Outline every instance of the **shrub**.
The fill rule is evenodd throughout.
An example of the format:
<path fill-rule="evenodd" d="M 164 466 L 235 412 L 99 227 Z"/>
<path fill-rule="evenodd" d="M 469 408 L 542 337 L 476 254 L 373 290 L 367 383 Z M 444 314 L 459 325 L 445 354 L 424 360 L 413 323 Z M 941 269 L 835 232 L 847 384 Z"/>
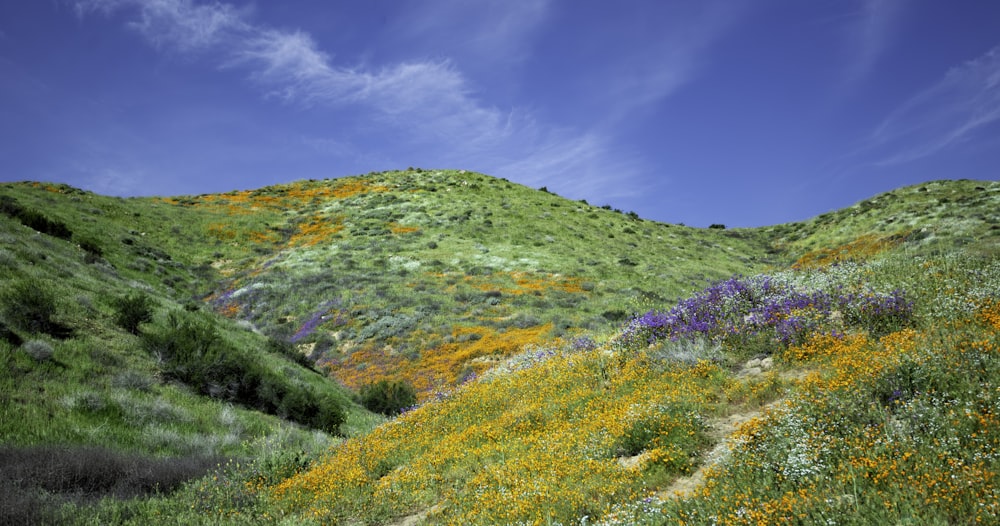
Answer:
<path fill-rule="evenodd" d="M 625 320 L 629 316 L 626 312 L 622 310 L 610 310 L 602 312 L 601 316 L 608 321 L 617 322 Z"/>
<path fill-rule="evenodd" d="M 21 345 L 23 341 L 19 335 L 8 327 L 1 319 L 0 322 L 0 339 L 1 339 L 16 347 Z"/>
<path fill-rule="evenodd" d="M 103 256 L 103 250 L 97 241 L 90 237 L 84 237 L 77 240 L 81 249 L 88 253 L 88 254 L 98 258 Z"/>
<path fill-rule="evenodd" d="M 59 221 L 50 219 L 39 212 L 31 209 L 23 209 L 18 218 L 24 225 L 37 231 L 46 234 L 59 238 L 69 240 L 72 236 L 72 232 L 66 224 Z"/>
<path fill-rule="evenodd" d="M 368 339 L 373 338 L 378 340 L 382 340 L 403 334 L 410 330 L 420 321 L 421 316 L 418 312 L 412 315 L 398 314 L 381 317 L 374 322 L 364 327 L 360 333 L 360 339 Z M 476 297 L 470 293 L 470 299 Z"/>
<path fill-rule="evenodd" d="M 194 314 L 182 314 L 174 312 L 168 317 L 166 326 L 142 334 L 143 342 L 147 350 L 161 361 L 165 375 L 185 383 L 207 396 L 232 402 L 332 433 L 337 433 L 344 418 L 344 412 L 338 401 L 332 397 L 318 394 L 308 386 L 297 384 L 263 365 L 252 353 L 236 348 L 220 336 L 214 324 Z M 273 347 L 281 342 L 271 341 L 272 352 L 280 352 Z"/>
<path fill-rule="evenodd" d="M 24 210 L 14 197 L 3 195 L 5 196 L 0 196 L 0 212 L 13 218 L 17 218 Z"/>
<path fill-rule="evenodd" d="M 153 384 L 153 379 L 146 375 L 133 371 L 125 371 L 116 375 L 112 380 L 112 386 L 122 388 L 148 392 Z"/>
<path fill-rule="evenodd" d="M 30 340 L 23 343 L 21 349 L 28 355 L 36 361 L 41 362 L 51 360 L 54 354 L 54 351 L 52 347 L 48 342 L 41 340 Z"/>
<path fill-rule="evenodd" d="M 25 448 L 3 447 L 0 451 L 0 485 L 9 491 L 15 488 L 27 494 L 33 489 L 41 489 L 54 494 L 69 497 L 82 496 L 96 498 L 107 496 L 126 498 L 173 491 L 186 481 L 203 475 L 219 464 L 221 459 L 205 457 L 188 457 L 159 459 L 123 453 L 99 447 L 36 446 Z"/>
<path fill-rule="evenodd" d="M 267 350 L 272 353 L 283 356 L 296 363 L 306 368 L 312 368 L 313 364 L 309 357 L 298 350 L 294 343 L 281 339 L 270 337 L 267 343 Z"/>
<path fill-rule="evenodd" d="M 416 402 L 416 391 L 412 385 L 404 381 L 382 380 L 376 383 L 362 387 L 361 394 L 362 405 L 371 411 L 390 416 L 397 415 L 407 408 L 413 406 Z"/>
<path fill-rule="evenodd" d="M 113 306 L 115 310 L 115 321 L 118 326 L 133 334 L 138 334 L 141 323 L 148 322 L 152 319 L 153 311 L 153 303 L 150 297 L 143 293 L 137 291 L 130 294 L 117 298 L 114 302 Z"/>
<path fill-rule="evenodd" d="M 143 334 L 143 342 L 146 350 L 164 364 L 167 375 L 195 386 L 204 384 L 210 363 L 216 358 L 219 353 L 215 345 L 218 338 L 215 327 L 193 316 L 182 316 L 172 312 L 167 319 L 167 327 L 158 331 Z"/>
<path fill-rule="evenodd" d="M 55 295 L 44 282 L 29 279 L 17 281 L 2 293 L 3 313 L 7 321 L 15 327 L 27 332 L 52 334 L 60 332 L 60 326 L 51 318 L 56 309 L 56 302 Z"/>
<path fill-rule="evenodd" d="M 712 229 L 726 229 L 726 226 L 723 224 L 712 224 L 707 228 Z"/>

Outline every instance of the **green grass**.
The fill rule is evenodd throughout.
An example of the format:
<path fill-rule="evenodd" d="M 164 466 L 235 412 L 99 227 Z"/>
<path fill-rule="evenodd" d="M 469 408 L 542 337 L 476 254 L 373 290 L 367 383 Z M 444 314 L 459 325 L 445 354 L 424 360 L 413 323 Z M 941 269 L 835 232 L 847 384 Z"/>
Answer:
<path fill-rule="evenodd" d="M 762 268 L 767 259 L 760 241 L 736 231 L 727 232 L 654 223 L 475 173 L 410 171 L 383 173 L 341 180 L 305 182 L 265 189 L 226 205 L 244 209 L 263 208 L 262 196 L 285 199 L 292 193 L 308 195 L 362 184 L 366 189 L 319 201 L 301 198 L 291 203 L 281 230 L 287 234 L 284 243 L 263 243 L 261 257 L 224 262 L 230 279 L 215 302 L 220 309 L 251 321 L 267 334 L 292 338 L 310 318 L 325 316 L 315 337 L 307 336 L 304 343 L 319 339 L 329 349 L 329 334 L 337 335 L 334 347 L 315 357 L 341 371 L 343 361 L 355 352 L 384 352 L 414 358 L 436 343 L 448 343 L 455 326 L 502 329 L 509 324 L 553 325 L 547 338 L 568 337 L 579 331 L 603 331 L 652 303 L 669 302 L 707 282 L 740 271 Z M 303 226 L 330 227 L 329 233 L 295 241 Z M 209 204 L 192 198 L 189 209 L 220 207 L 216 198 Z M 355 388 L 348 373 L 339 377 Z"/>
<path fill-rule="evenodd" d="M 267 338 L 234 321 L 219 317 L 204 307 L 199 299 L 212 290 L 218 276 L 210 266 L 197 261 L 198 253 L 180 243 L 161 245 L 154 234 L 163 224 L 183 224 L 188 213 L 160 215 L 155 202 L 106 198 L 70 188 L 4 184 L 0 192 L 20 206 L 40 213 L 50 221 L 67 225 L 72 233 L 58 236 L 33 231 L 15 217 L 0 216 L 0 292 L 4 297 L 0 346 L 0 436 L 6 451 L 4 471 L 18 463 L 24 469 L 50 473 L 32 448 L 91 459 L 95 467 L 105 462 L 127 471 L 129 466 L 148 465 L 162 492 L 178 488 L 177 477 L 195 478 L 226 458 L 248 463 L 260 454 L 260 444 L 279 440 L 315 453 L 342 439 L 338 436 L 364 433 L 380 421 L 352 401 L 353 394 L 281 353 L 272 352 Z M 219 397 L 203 396 L 196 387 L 166 376 L 164 365 L 143 343 L 144 334 L 161 326 L 171 310 L 210 324 L 223 348 L 244 353 L 243 363 L 252 363 L 292 386 L 328 397 L 347 409 L 346 419 L 333 434 L 316 431 Z M 0 481 L 4 494 L 24 503 L 24 509 L 42 513 L 85 492 L 87 502 L 118 490 L 74 488 L 65 484 L 39 493 L 43 485 L 32 477 Z M 153 317 L 142 316 L 122 326 L 120 299 L 146 297 Z M 178 459 L 175 464 L 201 459 L 205 467 L 180 472 L 159 468 L 166 459 Z M 48 521 L 43 515 L 36 515 L 27 522 Z"/>
<path fill-rule="evenodd" d="M 657 223 L 472 172 L 407 170 L 212 195 L 124 199 L 101 196 L 62 185 L 23 183 L 0 185 L 0 288 L 7 299 L 0 321 L 0 435 L 10 467 L 46 470 L 36 451 L 80 451 L 82 471 L 103 462 L 113 476 L 127 477 L 131 466 L 148 466 L 162 494 L 119 495 L 99 485 L 83 499 L 69 491 L 0 479 L 3 495 L 36 521 L 87 524 L 173 522 L 194 523 L 309 523 L 312 498 L 325 503 L 324 521 L 382 523 L 413 514 L 430 523 L 515 521 L 657 523 L 673 518 L 740 523 L 739 515 L 770 508 L 808 522 L 968 522 L 983 510 L 969 500 L 993 498 L 993 457 L 970 461 L 990 444 L 962 438 L 996 431 L 991 414 L 996 338 L 981 314 L 997 297 L 1000 186 L 996 182 L 944 181 L 902 188 L 804 222 L 754 229 L 700 229 Z M 776 371 L 742 376 L 743 362 L 768 349 L 767 342 L 658 345 L 625 349 L 615 341 L 623 322 L 635 313 L 665 309 L 716 279 L 767 272 L 781 275 L 795 263 L 794 279 L 808 290 L 843 283 L 885 291 L 901 288 L 915 301 L 916 335 L 902 352 L 876 338 L 832 352 L 818 344 L 779 359 Z M 217 385 L 188 383 L 144 342 L 144 336 L 166 329 L 171 311 L 209 326 L 222 351 L 301 388 L 330 397 L 347 409 L 340 437 L 298 425 L 223 397 Z M 722 438 L 709 424 L 739 412 L 753 412 L 780 397 L 791 401 L 739 432 L 745 446 L 707 474 L 701 492 L 676 501 L 663 492 L 699 468 Z M 386 420 L 359 407 L 355 389 L 382 379 L 411 381 L 428 401 L 434 390 L 452 395 L 380 427 Z M 317 475 L 336 466 L 330 481 L 360 466 L 368 471 L 341 495 L 308 486 Z M 879 365 L 878 375 L 836 383 L 849 368 L 848 358 Z M 149 298 L 152 314 L 122 321 L 123 298 Z M 496 509 L 480 496 L 505 489 L 519 493 L 516 505 Z M 894 436 L 893 445 L 850 442 L 874 430 Z M 960 405 L 986 420 L 945 426 Z M 930 474 L 979 478 L 961 489 Z M 945 445 L 917 443 L 915 422 Z M 163 459 L 189 459 L 191 470 L 167 471 Z M 907 473 L 927 477 L 923 493 L 903 482 Z M 828 388 L 818 391 L 800 379 L 812 370 Z M 815 452 L 795 449 L 813 440 L 830 444 Z M 361 464 L 348 455 L 357 448 L 373 448 Z M 560 456 L 531 443 L 565 445 Z M 577 461 L 599 450 L 589 470 Z M 26 289 L 46 293 L 29 304 Z M 536 364 L 542 350 L 558 355 Z M 535 489 L 513 483 L 536 478 Z M 457 453 L 478 450 L 479 459 Z"/>

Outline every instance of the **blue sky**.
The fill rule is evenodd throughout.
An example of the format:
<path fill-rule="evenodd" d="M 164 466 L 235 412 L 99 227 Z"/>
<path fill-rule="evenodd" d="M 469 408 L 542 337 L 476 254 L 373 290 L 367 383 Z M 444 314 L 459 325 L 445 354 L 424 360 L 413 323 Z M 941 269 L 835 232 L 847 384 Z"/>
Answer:
<path fill-rule="evenodd" d="M 313 178 L 337 177 L 410 167 L 474 170 L 661 221 L 692 225 L 760 226 L 802 220 L 899 186 L 937 179 L 1000 179 L 1000 2 L 990 0 L 380 0 L 9 0 L 0 2 L 0 181 L 57 181 L 109 195 L 171 195 L 221 192 Z"/>

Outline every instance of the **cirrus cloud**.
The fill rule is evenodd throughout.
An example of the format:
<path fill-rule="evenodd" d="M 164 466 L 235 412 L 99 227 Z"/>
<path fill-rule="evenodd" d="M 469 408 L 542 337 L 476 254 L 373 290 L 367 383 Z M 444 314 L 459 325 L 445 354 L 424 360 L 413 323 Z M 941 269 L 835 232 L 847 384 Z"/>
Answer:
<path fill-rule="evenodd" d="M 911 97 L 892 111 L 870 135 L 868 148 L 877 152 L 876 165 L 893 165 L 909 162 L 926 157 L 982 139 L 996 138 L 997 130 L 990 130 L 990 126 L 1000 121 L 1000 45 L 975 59 L 966 62 L 950 70 L 937 82 Z"/>

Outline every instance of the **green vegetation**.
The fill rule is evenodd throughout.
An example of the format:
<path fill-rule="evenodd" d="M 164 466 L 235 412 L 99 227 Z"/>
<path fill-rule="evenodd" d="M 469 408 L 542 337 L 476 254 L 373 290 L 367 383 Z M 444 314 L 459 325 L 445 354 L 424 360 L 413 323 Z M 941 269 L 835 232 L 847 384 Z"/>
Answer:
<path fill-rule="evenodd" d="M 896 190 L 804 222 L 756 229 L 667 225 L 465 171 L 408 170 L 210 195 L 127 199 L 104 197 L 62 185 L 23 183 L 0 185 L 0 438 L 0 499 L 6 504 L 0 522 L 103 524 L 410 523 L 752 524 L 759 520 L 839 524 L 996 522 L 998 405 L 1000 184 L 974 181 L 933 182 Z"/>
<path fill-rule="evenodd" d="M 113 305 L 115 309 L 115 321 L 118 326 L 127 331 L 133 334 L 139 334 L 140 324 L 151 321 L 154 313 L 152 301 L 148 295 L 140 292 L 134 292 L 116 299 Z"/>
<path fill-rule="evenodd" d="M 2 302 L 2 313 L 7 322 L 16 328 L 28 333 L 43 333 L 55 336 L 65 331 L 53 317 L 56 307 L 56 299 L 45 283 L 32 280 L 20 280 L 12 282 L 0 296 L 0 302 Z"/>
<path fill-rule="evenodd" d="M 50 219 L 40 212 L 36 210 L 22 207 L 15 199 L 8 196 L 4 196 L 0 204 L 0 212 L 11 217 L 19 220 L 24 226 L 55 237 L 64 239 L 68 239 L 72 236 L 72 232 L 66 224 L 60 221 Z"/>
<path fill-rule="evenodd" d="M 412 385 L 403 381 L 381 380 L 373 384 L 363 387 L 360 394 L 363 405 L 371 411 L 389 416 L 394 416 L 399 414 L 404 410 L 415 405 L 417 401 L 416 393 Z"/>
<path fill-rule="evenodd" d="M 162 244 L 145 233 L 166 225 L 184 224 L 184 214 L 159 216 L 154 202 L 103 197 L 63 186 L 15 184 L 0 187 L 5 214 L 0 217 L 0 354 L 0 435 L 3 445 L 0 487 L 4 508 L 0 523 L 59 523 L 59 505 L 73 503 L 88 508 L 106 497 L 117 503 L 180 491 L 189 481 L 226 464 L 254 467 L 260 476 L 284 473 L 346 437 L 365 432 L 381 420 L 351 401 L 353 394 L 306 367 L 252 327 L 214 315 L 201 300 L 221 277 L 209 266 L 188 258 L 189 250 Z M 282 452 L 264 464 L 258 459 L 264 445 L 281 443 L 302 455 L 298 461 Z M 43 210 L 49 224 L 73 225 L 72 235 L 27 220 L 24 210 Z M 231 386 L 247 386 L 257 379 L 259 390 L 251 396 L 232 395 Z M 211 351 L 186 362 L 174 359 L 185 351 Z M 58 471 L 52 463 L 67 463 Z M 117 478 L 122 484 L 104 483 Z"/>
<path fill-rule="evenodd" d="M 166 378 L 178 380 L 205 396 L 236 403 L 331 433 L 337 433 L 344 418 L 342 397 L 318 392 L 301 378 L 301 369 L 290 368 L 280 373 L 271 368 L 262 352 L 248 353 L 225 341 L 209 318 L 175 310 L 169 313 L 163 325 L 142 334 L 143 347 L 162 365 L 161 369 Z"/>

